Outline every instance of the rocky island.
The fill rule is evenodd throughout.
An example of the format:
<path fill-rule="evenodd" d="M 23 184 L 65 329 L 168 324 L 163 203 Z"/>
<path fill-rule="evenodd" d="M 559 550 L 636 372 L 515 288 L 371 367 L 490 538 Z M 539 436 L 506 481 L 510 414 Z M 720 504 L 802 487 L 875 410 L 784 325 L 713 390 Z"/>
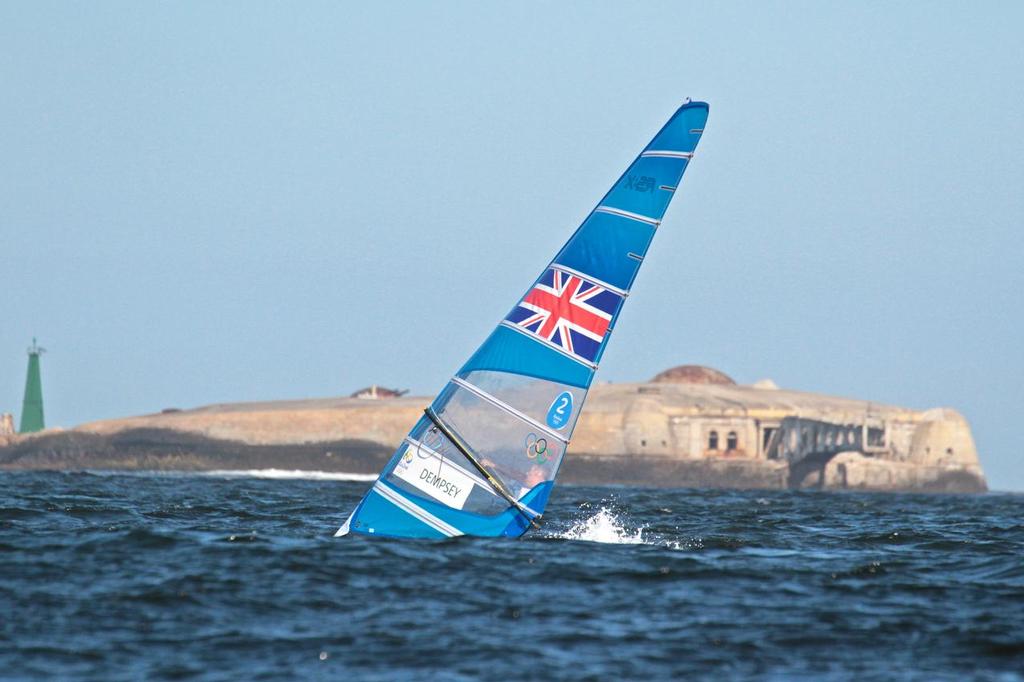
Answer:
<path fill-rule="evenodd" d="M 592 387 L 558 480 L 571 483 L 694 487 L 855 489 L 859 490 L 973 492 L 987 490 L 968 422 L 949 407 L 919 410 L 777 388 L 770 380 L 741 386 L 721 372 L 706 367 L 680 366 L 662 373 L 645 383 L 599 384 Z M 89 423 L 67 430 L 47 430 L 28 435 L 0 435 L 0 469 L 243 470 L 272 468 L 376 474 L 430 400 L 385 390 L 366 390 L 356 397 L 216 405 Z"/>

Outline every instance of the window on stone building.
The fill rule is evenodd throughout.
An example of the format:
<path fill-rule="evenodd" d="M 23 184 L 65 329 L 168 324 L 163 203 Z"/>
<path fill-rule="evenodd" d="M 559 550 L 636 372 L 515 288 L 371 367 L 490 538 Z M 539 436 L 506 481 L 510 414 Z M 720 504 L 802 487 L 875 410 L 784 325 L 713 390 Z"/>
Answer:
<path fill-rule="evenodd" d="M 717 450 L 719 445 L 719 439 L 718 432 L 714 430 L 710 432 L 708 442 L 708 450 Z"/>
<path fill-rule="evenodd" d="M 738 437 L 735 431 L 730 431 L 727 436 L 727 450 L 738 450 Z"/>

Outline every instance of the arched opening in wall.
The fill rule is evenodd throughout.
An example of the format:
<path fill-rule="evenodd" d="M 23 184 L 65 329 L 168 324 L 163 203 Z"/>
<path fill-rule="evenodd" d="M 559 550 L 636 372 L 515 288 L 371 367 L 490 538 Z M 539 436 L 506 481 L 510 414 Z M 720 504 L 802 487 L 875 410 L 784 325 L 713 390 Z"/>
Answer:
<path fill-rule="evenodd" d="M 738 437 L 735 431 L 730 431 L 727 436 L 727 450 L 732 451 L 738 449 Z"/>
<path fill-rule="evenodd" d="M 718 450 L 719 444 L 719 440 L 718 431 L 712 430 L 709 435 L 708 442 L 708 450 Z"/>

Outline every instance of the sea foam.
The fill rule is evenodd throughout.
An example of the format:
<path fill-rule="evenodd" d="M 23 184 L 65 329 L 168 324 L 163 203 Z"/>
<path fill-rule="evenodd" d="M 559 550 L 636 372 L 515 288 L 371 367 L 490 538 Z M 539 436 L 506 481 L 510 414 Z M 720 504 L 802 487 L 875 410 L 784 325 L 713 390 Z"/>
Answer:
<path fill-rule="evenodd" d="M 374 481 L 379 477 L 375 474 L 365 474 L 301 470 L 265 469 L 255 469 L 251 470 L 219 470 L 196 472 L 197 475 L 214 477 L 235 478 L 295 479 L 310 480 L 329 480 L 363 482 Z"/>
<path fill-rule="evenodd" d="M 643 527 L 631 531 L 627 529 L 621 519 L 610 508 L 602 507 L 596 513 L 574 525 L 558 536 L 564 539 L 585 541 L 609 544 L 644 544 Z"/>

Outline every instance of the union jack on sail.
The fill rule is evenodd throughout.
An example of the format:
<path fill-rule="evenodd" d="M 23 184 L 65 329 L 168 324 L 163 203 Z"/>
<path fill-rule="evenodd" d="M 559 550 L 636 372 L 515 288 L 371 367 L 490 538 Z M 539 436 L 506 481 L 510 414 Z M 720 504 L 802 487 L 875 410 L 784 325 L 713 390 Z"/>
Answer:
<path fill-rule="evenodd" d="M 579 276 L 550 267 L 505 319 L 510 322 L 552 343 L 573 355 L 594 363 L 609 330 L 609 326 L 622 301 L 622 296 Z"/>

